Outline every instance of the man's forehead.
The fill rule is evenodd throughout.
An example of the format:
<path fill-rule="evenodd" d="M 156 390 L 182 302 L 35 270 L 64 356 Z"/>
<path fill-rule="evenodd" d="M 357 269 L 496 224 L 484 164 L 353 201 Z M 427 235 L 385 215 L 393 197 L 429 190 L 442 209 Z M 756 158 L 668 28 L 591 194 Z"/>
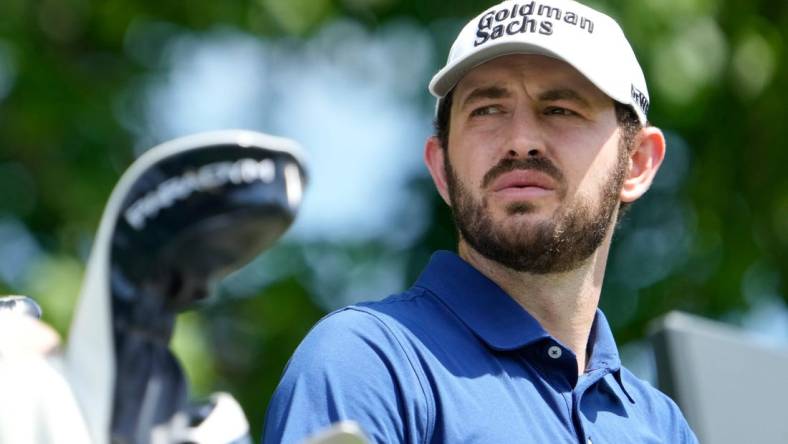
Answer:
<path fill-rule="evenodd" d="M 574 90 L 580 95 L 587 96 L 592 99 L 597 97 L 601 99 L 608 97 L 572 66 L 561 60 L 543 55 L 531 54 L 513 54 L 496 58 L 486 62 L 472 69 L 460 79 L 455 89 L 455 96 L 459 100 L 477 88 L 495 88 L 506 89 L 510 83 L 522 80 L 535 90 L 560 88 Z"/>

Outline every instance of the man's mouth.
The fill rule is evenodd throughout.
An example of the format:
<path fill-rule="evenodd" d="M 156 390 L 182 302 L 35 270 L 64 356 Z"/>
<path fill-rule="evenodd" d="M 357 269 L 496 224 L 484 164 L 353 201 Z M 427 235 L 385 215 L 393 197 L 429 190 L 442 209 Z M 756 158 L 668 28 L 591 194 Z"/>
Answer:
<path fill-rule="evenodd" d="M 533 170 L 515 170 L 502 174 L 491 183 L 490 190 L 494 193 L 508 195 L 526 198 L 529 197 L 537 197 L 552 193 L 556 188 L 556 181 L 548 175 L 539 171 Z"/>

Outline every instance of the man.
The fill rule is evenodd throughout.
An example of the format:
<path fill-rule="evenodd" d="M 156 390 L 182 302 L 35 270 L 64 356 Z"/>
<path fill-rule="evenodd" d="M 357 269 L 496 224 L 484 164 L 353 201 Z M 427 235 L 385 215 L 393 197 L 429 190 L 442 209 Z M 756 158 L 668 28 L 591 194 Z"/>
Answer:
<path fill-rule="evenodd" d="M 459 234 L 458 254 L 437 252 L 411 290 L 380 301 L 351 306 L 331 314 L 317 324 L 296 351 L 271 402 L 264 437 L 265 443 L 295 443 L 335 421 L 356 420 L 372 441 L 380 443 L 592 443 L 680 443 L 697 441 L 674 402 L 622 367 L 608 323 L 597 307 L 614 226 L 622 209 L 647 191 L 664 157 L 665 143 L 661 130 L 647 124 L 648 97 L 642 69 L 616 21 L 571 0 L 534 1 L 506 1 L 483 12 L 464 27 L 451 49 L 447 64 L 434 77 L 429 88 L 438 98 L 436 134 L 427 140 L 424 158 L 439 193 L 451 208 Z"/>

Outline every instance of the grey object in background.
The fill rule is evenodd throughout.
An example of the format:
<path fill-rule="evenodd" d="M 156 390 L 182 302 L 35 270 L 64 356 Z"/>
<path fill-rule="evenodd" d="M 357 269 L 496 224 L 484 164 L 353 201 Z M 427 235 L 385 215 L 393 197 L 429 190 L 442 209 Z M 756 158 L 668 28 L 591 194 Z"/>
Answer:
<path fill-rule="evenodd" d="M 771 347 L 760 342 L 752 335 L 725 324 L 678 312 L 673 312 L 657 321 L 652 338 L 656 355 L 659 387 L 678 403 L 701 443 L 724 444 L 735 443 L 788 444 L 788 410 L 785 405 L 788 394 L 788 348 Z"/>
<path fill-rule="evenodd" d="M 8 312 L 31 316 L 37 319 L 40 319 L 42 315 L 42 309 L 33 299 L 26 296 L 12 295 L 7 296 L 0 296 L 0 312 Z"/>

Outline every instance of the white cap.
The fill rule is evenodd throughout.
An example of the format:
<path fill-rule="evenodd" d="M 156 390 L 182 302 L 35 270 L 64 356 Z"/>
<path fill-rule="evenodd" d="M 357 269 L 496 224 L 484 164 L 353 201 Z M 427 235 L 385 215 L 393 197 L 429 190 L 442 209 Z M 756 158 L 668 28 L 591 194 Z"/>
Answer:
<path fill-rule="evenodd" d="M 618 23 L 608 16 L 591 8 L 571 0 L 542 0 L 526 1 L 508 0 L 486 10 L 468 23 L 461 31 L 451 48 L 446 65 L 434 76 L 429 86 L 430 92 L 440 100 L 447 95 L 469 70 L 494 58 L 510 54 L 541 54 L 562 60 L 574 67 L 597 87 L 614 100 L 632 107 L 642 123 L 646 124 L 649 105 L 649 97 L 643 72 L 630 45 Z"/>

